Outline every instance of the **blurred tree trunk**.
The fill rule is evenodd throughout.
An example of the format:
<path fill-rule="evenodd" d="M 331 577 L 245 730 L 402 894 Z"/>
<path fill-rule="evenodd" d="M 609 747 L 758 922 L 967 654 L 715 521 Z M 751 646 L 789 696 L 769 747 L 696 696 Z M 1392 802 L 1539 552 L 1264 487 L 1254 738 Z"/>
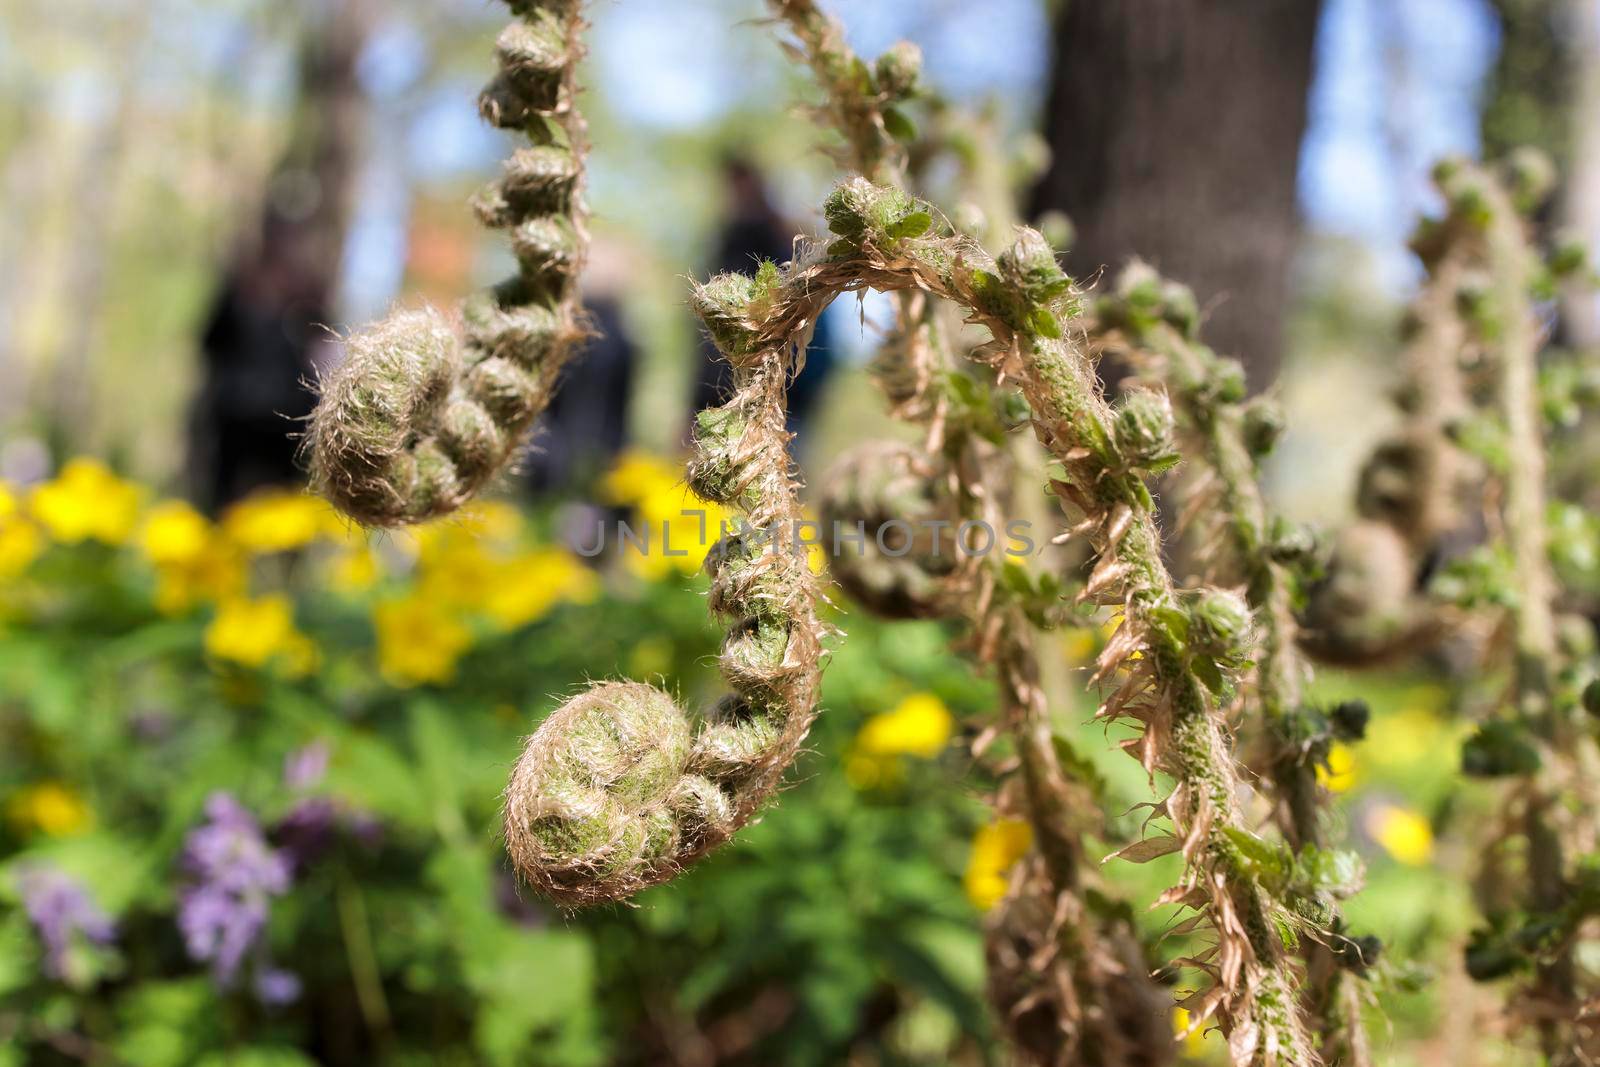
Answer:
<path fill-rule="evenodd" d="M 213 510 L 262 486 L 298 483 L 295 434 L 315 403 L 309 384 L 315 377 L 316 354 L 332 339 L 328 333 L 369 107 L 358 77 L 358 61 L 376 20 L 373 0 L 327 0 L 307 26 L 301 61 L 299 90 L 284 156 L 265 186 L 258 225 L 241 235 L 203 328 L 204 375 L 192 417 L 189 473 L 196 497 Z"/>
<path fill-rule="evenodd" d="M 1035 191 L 1030 212 L 1065 211 L 1078 232 L 1066 264 L 1075 277 L 1090 278 L 1101 268 L 1114 271 L 1136 254 L 1194 289 L 1208 315 L 1205 333 L 1210 344 L 1245 361 L 1252 386 L 1259 389 L 1276 378 L 1298 225 L 1296 180 L 1321 0 L 1067 0 L 1054 19 L 1054 57 L 1043 124 L 1053 159 Z"/>

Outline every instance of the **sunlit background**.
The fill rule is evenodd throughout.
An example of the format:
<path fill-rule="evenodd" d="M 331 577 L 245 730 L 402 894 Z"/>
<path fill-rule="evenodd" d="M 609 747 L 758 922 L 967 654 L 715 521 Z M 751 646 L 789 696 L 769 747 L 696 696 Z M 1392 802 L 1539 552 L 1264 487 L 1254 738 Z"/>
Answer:
<path fill-rule="evenodd" d="M 401 303 L 449 304 L 510 270 L 511 255 L 466 206 L 509 149 L 474 106 L 505 13 L 485 0 L 20 0 L 0 7 L 0 583 L 0 1063 L 235 1064 L 973 1064 L 1003 1062 L 984 1006 L 981 923 L 1025 841 L 988 822 L 968 748 L 993 697 L 932 623 L 893 628 L 849 615 L 798 787 L 730 852 L 631 909 L 572 921 L 518 895 L 493 840 L 499 792 L 516 742 L 564 690 L 622 671 L 709 700 L 718 636 L 706 621 L 695 562 L 644 558 L 598 574 L 567 547 L 573 525 L 605 508 L 672 523 L 684 496 L 676 464 L 703 351 L 685 301 L 687 280 L 713 272 L 731 206 L 729 160 L 753 167 L 789 232 L 812 233 L 836 169 L 804 104 L 816 90 L 783 52 L 758 0 L 598 0 L 584 73 L 595 250 L 586 289 L 631 368 L 620 427 L 597 461 L 519 476 L 465 522 L 369 540 L 300 492 L 296 474 L 251 468 L 252 447 L 293 435 L 297 387 L 280 373 L 216 369 L 231 328 L 297 346 L 292 380 L 340 359 L 340 336 Z M 1298 219 L 1281 326 L 1263 346 L 1292 427 L 1272 467 L 1274 498 L 1291 516 L 1333 525 L 1346 517 L 1357 465 L 1386 428 L 1400 314 L 1422 271 L 1407 247 L 1437 158 L 1539 144 L 1566 173 L 1551 222 L 1600 238 L 1600 4 L 1592 0 L 1322 0 L 1293 187 Z M 1371 1021 L 1385 1064 L 1532 1064 L 1478 1026 L 1489 1012 L 1455 962 L 1474 913 L 1464 881 L 1474 859 L 1453 828 L 1487 817 L 1493 798 L 1454 779 L 1454 750 L 1463 732 L 1433 677 L 1350 678 L 1328 672 L 1318 693 L 1367 696 L 1376 715 L 1365 747 L 1337 750 L 1329 776 L 1343 826 L 1371 869 L 1350 920 L 1392 945 Z M 954 102 L 988 115 L 1020 168 L 1023 200 L 1053 149 L 1048 111 L 1059 3 L 1039 0 L 845 0 L 827 5 L 868 57 L 905 38 L 922 46 L 927 82 Z M 871 297 L 829 311 L 834 368 L 798 447 L 812 473 L 886 417 L 865 373 L 883 315 Z M 206 827 L 257 859 L 255 893 L 272 907 L 227 975 L 181 925 L 206 874 L 192 859 Z M 1086 701 L 1062 712 L 1118 813 L 1150 797 L 1142 771 L 1108 747 Z M 79 936 L 65 948 L 39 939 L 40 871 L 67 873 L 89 896 L 56 896 Z M 263 257 L 263 218 L 316 228 L 328 245 L 309 259 Z M 1190 220 L 1220 254 L 1255 240 L 1249 226 Z M 1080 674 L 1107 634 L 1091 626 L 1057 642 Z M 1163 861 L 1116 876 L 1152 900 L 1174 869 Z M 314 316 L 294 329 L 249 302 L 265 290 Z M 1206 157 L 1179 146 L 1163 166 L 1204 186 Z M 1571 343 L 1595 343 L 1593 305 L 1570 308 Z M 1185 1042 L 1194 1062 L 1220 1062 L 1220 1037 Z M 1106 842 L 1137 832 L 1135 812 L 1109 821 Z M 320 179 L 341 174 L 349 196 L 331 206 Z M 1222 90 L 1209 103 L 1220 121 L 1239 101 Z"/>

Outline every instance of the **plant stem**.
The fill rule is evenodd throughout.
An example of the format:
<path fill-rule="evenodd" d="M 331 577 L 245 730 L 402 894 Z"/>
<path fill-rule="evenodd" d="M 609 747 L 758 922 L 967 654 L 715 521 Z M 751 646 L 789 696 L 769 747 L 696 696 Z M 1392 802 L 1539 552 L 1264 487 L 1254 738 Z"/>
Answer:
<path fill-rule="evenodd" d="M 385 1043 L 391 1027 L 391 1015 L 383 988 L 382 979 L 371 938 L 364 896 L 345 866 L 341 863 L 335 872 L 337 905 L 342 936 L 359 1005 L 365 1025 L 381 1044 Z"/>

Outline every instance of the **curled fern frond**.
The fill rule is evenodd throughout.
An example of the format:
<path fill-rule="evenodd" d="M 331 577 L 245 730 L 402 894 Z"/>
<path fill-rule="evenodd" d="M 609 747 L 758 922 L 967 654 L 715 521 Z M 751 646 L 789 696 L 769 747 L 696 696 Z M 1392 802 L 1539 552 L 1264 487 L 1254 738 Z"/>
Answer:
<path fill-rule="evenodd" d="M 510 5 L 519 18 L 497 40 L 498 73 L 480 97 L 480 111 L 491 124 L 525 134 L 531 143 L 508 159 L 502 179 L 477 198 L 477 212 L 484 225 L 507 230 L 520 269 L 514 277 L 462 304 L 459 327 L 435 311 L 399 311 L 347 338 L 345 361 L 319 383 L 321 397 L 305 442 L 313 487 L 358 523 L 381 527 L 414 523 L 450 513 L 510 465 L 533 422 L 549 404 L 563 370 L 587 336 L 576 288 L 588 241 L 584 200 L 585 126 L 576 108 L 575 69 L 583 54 L 579 5 L 571 0 L 517 0 Z"/>

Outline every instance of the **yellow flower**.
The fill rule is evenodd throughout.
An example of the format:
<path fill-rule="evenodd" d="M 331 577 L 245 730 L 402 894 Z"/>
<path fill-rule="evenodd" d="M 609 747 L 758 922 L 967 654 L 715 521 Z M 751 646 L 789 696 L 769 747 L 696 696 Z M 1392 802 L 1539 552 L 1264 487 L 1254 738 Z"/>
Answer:
<path fill-rule="evenodd" d="M 166 615 L 178 615 L 188 612 L 200 604 L 232 600 L 243 596 L 246 588 L 246 566 L 238 550 L 229 543 L 215 537 L 198 556 L 185 562 L 159 565 L 157 569 L 157 585 L 154 598 L 157 609 Z"/>
<path fill-rule="evenodd" d="M 293 666 L 296 661 L 303 664 L 307 657 L 308 639 L 295 628 L 290 601 L 284 596 L 275 594 L 254 599 L 234 598 L 220 604 L 204 635 L 204 645 L 207 655 L 257 669 L 264 667 L 275 657 L 282 656 Z"/>
<path fill-rule="evenodd" d="M 420 594 L 379 603 L 373 611 L 373 623 L 376 630 L 380 671 L 393 683 L 402 686 L 446 682 L 453 678 L 458 660 L 471 644 L 472 635 L 464 625 Z"/>
<path fill-rule="evenodd" d="M 825 532 L 820 520 L 807 508 L 802 514 L 802 529 L 796 533 L 806 539 L 805 548 L 808 566 L 813 575 L 821 576 L 826 572 L 828 549 L 825 542 L 829 534 Z"/>
<path fill-rule="evenodd" d="M 56 478 L 35 488 L 29 500 L 29 511 L 56 541 L 67 543 L 79 543 L 92 538 L 114 546 L 127 540 L 137 523 L 142 491 L 139 486 L 119 478 L 100 462 L 92 459 L 80 458 L 68 462 Z"/>
<path fill-rule="evenodd" d="M 600 482 L 600 494 L 608 503 L 634 505 L 662 491 L 681 485 L 685 476 L 682 466 L 663 457 L 635 449 L 624 452 Z"/>
<path fill-rule="evenodd" d="M 1192 1016 L 1188 1009 L 1181 1007 L 1174 1007 L 1172 1013 L 1172 1025 L 1174 1036 L 1180 1039 L 1183 1043 L 1185 1055 L 1198 1056 L 1203 1054 L 1206 1031 L 1204 1026 L 1193 1027 Z"/>
<path fill-rule="evenodd" d="M 167 615 L 183 614 L 203 602 L 215 602 L 239 597 L 245 588 L 245 566 L 237 548 L 229 541 L 219 536 L 217 527 L 187 503 L 171 499 L 151 507 L 139 536 L 139 545 L 144 555 L 156 566 L 157 584 L 154 600 L 158 610 Z"/>
<path fill-rule="evenodd" d="M 523 524 L 523 513 L 512 504 L 501 500 L 478 500 L 467 505 L 454 515 L 435 523 L 433 527 L 448 526 L 470 537 L 504 543 L 511 543 L 520 536 Z"/>
<path fill-rule="evenodd" d="M 1335 793 L 1344 793 L 1355 785 L 1359 776 L 1353 751 L 1344 743 L 1336 742 L 1329 749 L 1326 766 L 1316 766 L 1316 779 L 1325 787 Z"/>
<path fill-rule="evenodd" d="M 946 747 L 952 732 L 954 720 L 944 703 L 932 693 L 916 693 L 907 697 L 891 710 L 868 718 L 856 738 L 856 747 L 865 754 L 878 756 L 911 755 L 926 759 L 934 758 Z"/>
<path fill-rule="evenodd" d="M 571 552 L 558 548 L 543 548 L 525 554 L 502 565 L 500 573 L 483 605 L 485 613 L 502 628 L 513 629 L 543 618 L 558 602 L 591 603 L 599 591 L 599 578 Z"/>
<path fill-rule="evenodd" d="M 904 769 L 899 758 L 865 754 L 857 750 L 851 750 L 846 757 L 844 769 L 847 782 L 855 789 L 864 791 L 880 788 L 891 788 L 904 779 Z"/>
<path fill-rule="evenodd" d="M 964 888 L 969 899 L 978 910 L 987 911 L 1000 901 L 1006 892 L 1008 871 L 1027 853 L 1032 844 L 1032 829 L 1025 821 L 1014 819 L 1001 819 L 980 828 L 974 839 L 964 878 Z"/>
<path fill-rule="evenodd" d="M 43 539 L 37 527 L 31 522 L 15 514 L 7 515 L 0 508 L 0 579 L 12 578 L 24 572 L 44 549 Z"/>
<path fill-rule="evenodd" d="M 229 508 L 222 518 L 223 529 L 228 538 L 247 551 L 258 554 L 271 554 L 305 547 L 332 530 L 337 520 L 328 504 L 306 493 L 272 490 L 253 495 Z"/>
<path fill-rule="evenodd" d="M 494 592 L 500 576 L 500 562 L 486 551 L 483 543 L 459 527 L 427 531 L 419 539 L 419 553 L 417 569 L 417 593 L 440 604 L 476 610 L 482 607 Z"/>
<path fill-rule="evenodd" d="M 640 542 L 629 542 L 624 549 L 631 569 L 645 578 L 659 580 L 675 573 L 691 575 L 701 570 L 707 550 L 723 536 L 724 525 L 731 529 L 735 524 L 735 513 L 722 505 L 702 500 L 678 481 L 660 483 L 636 504 L 636 533 Z"/>
<path fill-rule="evenodd" d="M 335 590 L 348 595 L 363 592 L 376 584 L 381 574 L 381 568 L 377 553 L 368 545 L 363 544 L 346 547 L 336 555 L 331 566 L 330 583 Z"/>
<path fill-rule="evenodd" d="M 1433 852 L 1433 835 L 1428 820 L 1414 810 L 1384 804 L 1376 806 L 1366 815 L 1365 827 L 1373 839 L 1398 862 L 1412 867 L 1428 864 Z"/>
<path fill-rule="evenodd" d="M 191 564 L 206 552 L 214 535 L 214 530 L 210 521 L 187 503 L 179 500 L 158 502 L 149 512 L 139 539 L 140 546 L 146 558 L 158 565 Z"/>
<path fill-rule="evenodd" d="M 6 805 L 8 819 L 21 831 L 37 830 L 51 836 L 65 836 L 85 830 L 92 824 L 93 815 L 85 801 L 74 791 L 59 782 L 48 781 L 20 789 L 10 797 Z"/>

